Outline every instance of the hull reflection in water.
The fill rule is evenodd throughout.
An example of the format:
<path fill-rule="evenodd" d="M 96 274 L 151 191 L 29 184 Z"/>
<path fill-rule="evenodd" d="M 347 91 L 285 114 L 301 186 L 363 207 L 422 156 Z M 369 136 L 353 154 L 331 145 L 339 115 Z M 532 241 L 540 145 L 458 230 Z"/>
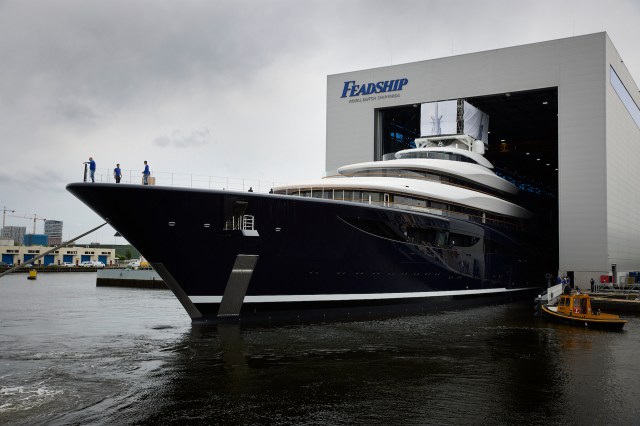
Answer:
<path fill-rule="evenodd" d="M 605 398 L 598 385 L 620 374 L 610 364 L 612 353 L 606 348 L 607 334 L 560 327 L 547 328 L 547 323 L 530 316 L 530 304 L 512 305 L 374 321 L 284 327 L 256 328 L 233 325 L 204 326 L 196 324 L 177 346 L 174 359 L 162 369 L 174 379 L 161 391 L 154 394 L 153 413 L 145 417 L 145 423 L 184 418 L 205 422 L 212 419 L 219 423 L 263 424 L 277 421 L 289 424 L 359 424 L 366 418 L 369 423 L 426 424 L 495 424 L 532 423 L 531 419 L 544 411 L 545 421 L 555 424 L 571 420 L 597 423 L 631 418 L 634 411 L 605 406 L 619 398 L 626 401 L 640 394 L 628 377 L 618 382 L 621 388 L 611 389 Z M 581 397 L 594 399 L 593 405 L 584 407 Z M 593 368 L 585 378 L 584 368 Z M 144 398 L 143 407 L 152 404 Z M 577 390 L 589 388 L 585 395 Z"/>
<path fill-rule="evenodd" d="M 3 277 L 0 301 L 0 378 L 0 424 L 21 425 L 46 424 L 407 424 L 636 424 L 640 374 L 634 354 L 640 351 L 640 317 L 631 316 L 623 334 L 555 325 L 532 315 L 530 302 L 477 308 L 381 320 L 339 322 L 272 327 L 190 323 L 179 304 L 169 292 L 126 288 L 95 287 L 95 273 L 48 273 L 29 283 L 21 273 Z"/>

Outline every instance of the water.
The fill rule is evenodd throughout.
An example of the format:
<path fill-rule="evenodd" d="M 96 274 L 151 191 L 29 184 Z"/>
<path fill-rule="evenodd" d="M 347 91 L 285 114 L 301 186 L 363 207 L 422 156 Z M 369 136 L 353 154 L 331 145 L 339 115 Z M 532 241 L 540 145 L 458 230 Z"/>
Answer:
<path fill-rule="evenodd" d="M 0 278 L 0 424 L 304 424 L 619 424 L 640 423 L 640 317 L 631 316 L 622 333 L 578 329 L 548 323 L 532 315 L 532 303 L 506 305 L 374 321 L 271 327 L 193 326 L 178 302 L 169 291 L 95 287 L 95 273 L 39 273 L 37 281 L 28 281 L 23 273 Z"/>

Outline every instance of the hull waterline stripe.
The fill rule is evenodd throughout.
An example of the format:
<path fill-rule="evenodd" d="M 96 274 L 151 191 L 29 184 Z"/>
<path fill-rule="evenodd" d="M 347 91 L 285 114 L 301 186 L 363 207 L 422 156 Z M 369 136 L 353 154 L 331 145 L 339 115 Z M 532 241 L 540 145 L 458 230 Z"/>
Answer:
<path fill-rule="evenodd" d="M 466 296 L 502 293 L 531 290 L 536 289 L 536 287 L 512 289 L 503 288 L 472 290 L 439 291 L 427 292 L 397 293 L 352 294 L 327 294 L 305 295 L 283 295 L 245 296 L 244 303 L 269 303 L 292 302 L 304 302 L 327 301 L 371 300 L 425 298 L 435 297 Z M 192 303 L 220 303 L 223 296 L 188 296 Z"/>

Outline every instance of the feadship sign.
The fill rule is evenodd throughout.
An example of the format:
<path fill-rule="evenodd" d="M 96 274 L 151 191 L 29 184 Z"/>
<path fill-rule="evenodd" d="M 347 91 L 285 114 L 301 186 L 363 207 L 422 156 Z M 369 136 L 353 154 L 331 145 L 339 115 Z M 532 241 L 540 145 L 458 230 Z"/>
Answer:
<path fill-rule="evenodd" d="M 341 98 L 350 98 L 348 102 L 359 102 L 396 97 L 400 97 L 400 93 L 394 93 L 388 94 L 391 92 L 398 92 L 402 91 L 404 86 L 408 84 L 409 80 L 406 78 L 399 78 L 399 79 L 376 82 L 356 84 L 356 81 L 346 81 L 344 84 Z"/>

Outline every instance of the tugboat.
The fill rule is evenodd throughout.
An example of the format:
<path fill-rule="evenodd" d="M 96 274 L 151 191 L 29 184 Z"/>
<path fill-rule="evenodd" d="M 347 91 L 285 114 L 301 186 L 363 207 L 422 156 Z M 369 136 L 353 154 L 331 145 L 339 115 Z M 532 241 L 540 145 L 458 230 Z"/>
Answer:
<path fill-rule="evenodd" d="M 601 313 L 599 309 L 595 311 L 592 310 L 590 297 L 588 294 L 576 293 L 571 294 L 564 294 L 560 296 L 557 305 L 553 306 L 547 305 L 542 305 L 542 311 L 544 315 L 552 319 L 572 325 L 582 327 L 619 331 L 621 331 L 627 321 L 614 314 Z"/>

